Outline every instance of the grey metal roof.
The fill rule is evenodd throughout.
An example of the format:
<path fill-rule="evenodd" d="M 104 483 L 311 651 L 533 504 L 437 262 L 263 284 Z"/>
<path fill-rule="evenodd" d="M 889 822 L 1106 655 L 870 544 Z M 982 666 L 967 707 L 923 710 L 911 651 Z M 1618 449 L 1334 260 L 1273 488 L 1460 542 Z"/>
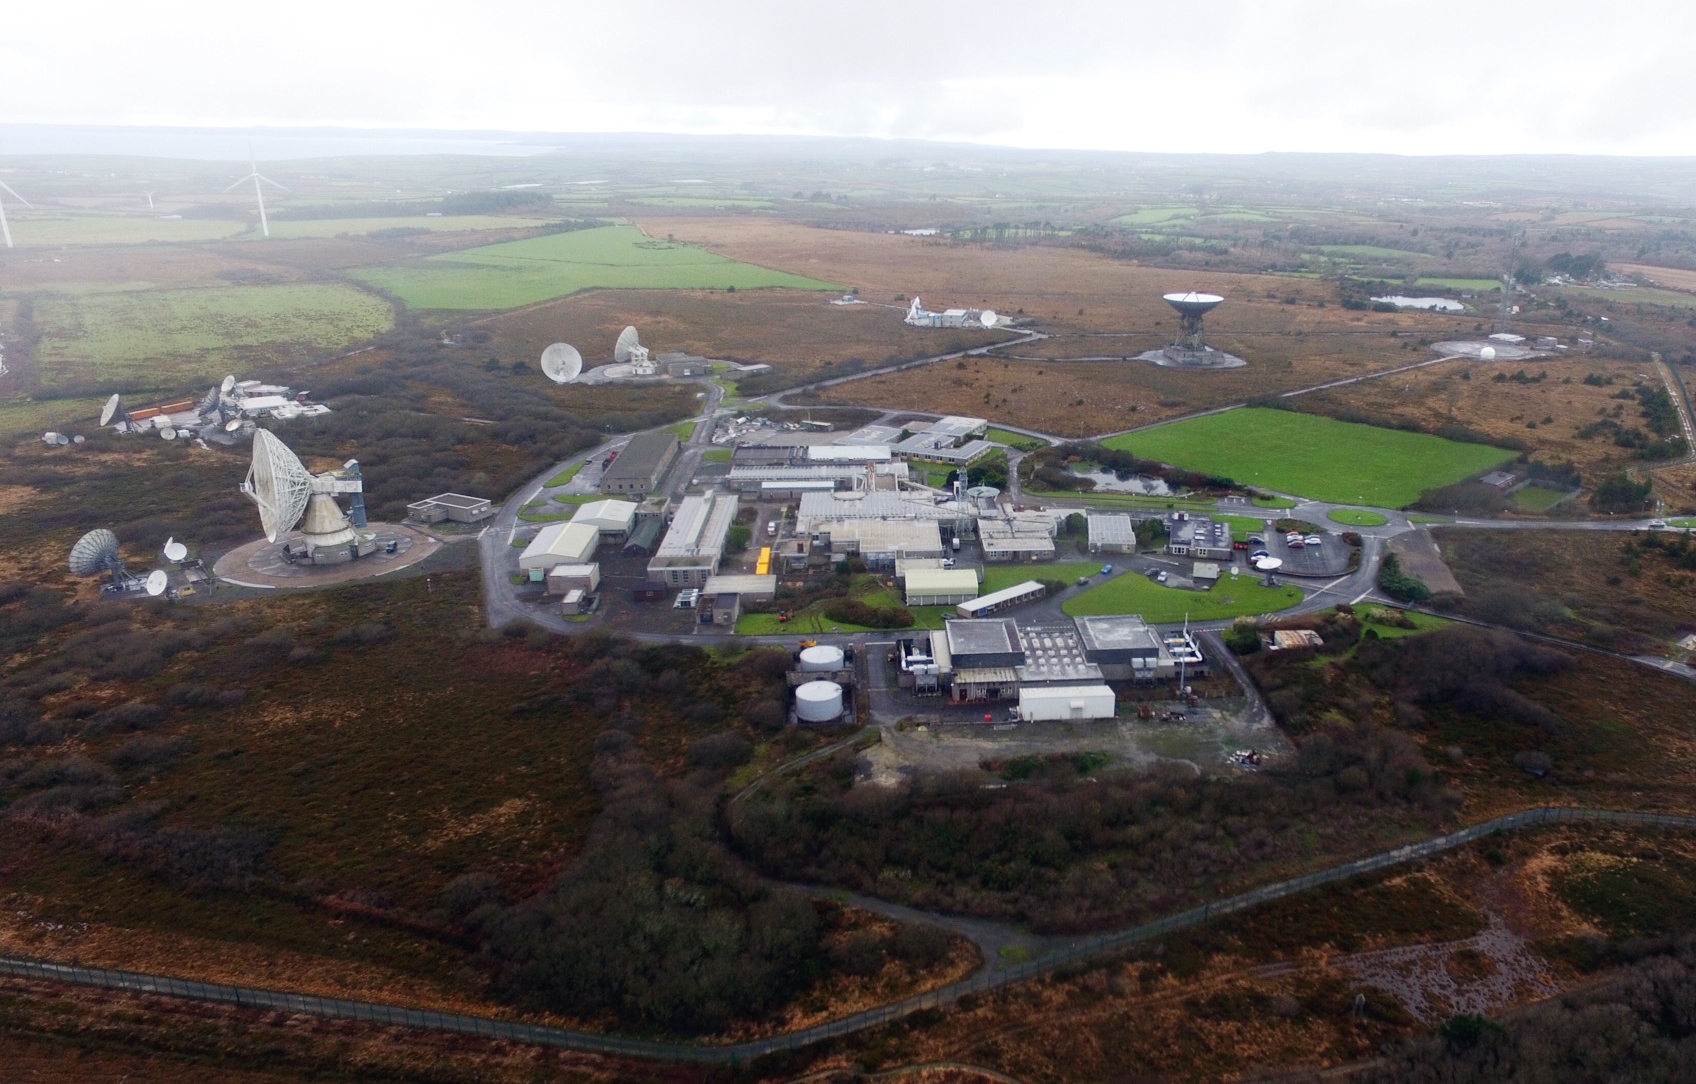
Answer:
<path fill-rule="evenodd" d="M 1013 622 L 1008 619 L 990 618 L 986 619 L 954 619 L 946 622 L 947 642 L 952 655 L 1002 654 L 1015 653 L 1021 650 Z"/>
<path fill-rule="evenodd" d="M 652 477 L 677 443 L 676 435 L 669 432 L 640 433 L 632 438 L 603 476 L 603 484 L 619 480 L 644 480 Z"/>
<path fill-rule="evenodd" d="M 1141 616 L 1133 615 L 1116 616 L 1090 616 L 1074 618 L 1074 623 L 1087 651 L 1158 650 L 1160 641 Z"/>

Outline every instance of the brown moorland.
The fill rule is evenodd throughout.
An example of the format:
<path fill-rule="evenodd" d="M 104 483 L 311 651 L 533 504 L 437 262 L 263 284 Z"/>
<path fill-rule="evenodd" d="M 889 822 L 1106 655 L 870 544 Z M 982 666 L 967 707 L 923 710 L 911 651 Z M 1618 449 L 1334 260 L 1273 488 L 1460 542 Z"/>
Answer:
<path fill-rule="evenodd" d="M 835 306 L 817 292 L 768 290 L 738 292 L 594 290 L 513 312 L 471 320 L 467 326 L 492 332 L 488 350 L 506 362 L 534 362 L 548 343 L 570 341 L 583 353 L 585 368 L 611 363 L 613 343 L 625 326 L 637 326 L 644 343 L 656 352 L 680 351 L 749 364 L 766 363 L 777 369 L 776 380 L 758 382 L 778 387 L 979 346 L 1007 338 L 1006 334 L 964 330 L 926 331 L 905 326 L 899 312 L 883 305 Z"/>

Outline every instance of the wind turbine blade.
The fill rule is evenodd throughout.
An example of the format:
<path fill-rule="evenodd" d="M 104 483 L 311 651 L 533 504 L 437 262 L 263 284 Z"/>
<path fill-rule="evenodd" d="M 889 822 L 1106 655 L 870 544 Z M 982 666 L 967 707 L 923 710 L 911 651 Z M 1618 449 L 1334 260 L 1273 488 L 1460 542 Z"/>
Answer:
<path fill-rule="evenodd" d="M 224 192 L 229 192 L 244 184 L 255 175 L 251 174 L 240 178 L 225 189 Z"/>
<path fill-rule="evenodd" d="M 257 175 L 260 180 L 266 183 L 271 184 L 275 187 L 285 192 L 292 192 L 287 187 L 262 175 Z"/>
<path fill-rule="evenodd" d="M 0 180 L 0 189 L 2 189 L 16 199 L 26 207 L 34 207 L 30 203 L 4 182 Z"/>
<path fill-rule="evenodd" d="M 0 203 L 0 233 L 3 237 L 6 249 L 10 249 L 14 247 L 8 224 L 5 217 L 3 203 Z"/>
<path fill-rule="evenodd" d="M 268 223 L 263 202 L 262 189 L 260 182 L 260 176 L 254 171 L 253 176 L 256 197 L 262 229 L 262 233 L 265 238 L 269 237 Z"/>

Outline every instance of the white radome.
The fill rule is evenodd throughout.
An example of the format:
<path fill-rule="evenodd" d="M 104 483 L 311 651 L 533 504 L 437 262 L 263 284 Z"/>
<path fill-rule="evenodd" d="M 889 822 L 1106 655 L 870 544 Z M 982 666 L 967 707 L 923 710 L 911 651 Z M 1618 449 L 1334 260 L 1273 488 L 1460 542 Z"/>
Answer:
<path fill-rule="evenodd" d="M 1493 361 L 1496 357 L 1496 351 L 1494 347 L 1486 346 L 1480 352 L 1480 360 L 1485 361 Z"/>

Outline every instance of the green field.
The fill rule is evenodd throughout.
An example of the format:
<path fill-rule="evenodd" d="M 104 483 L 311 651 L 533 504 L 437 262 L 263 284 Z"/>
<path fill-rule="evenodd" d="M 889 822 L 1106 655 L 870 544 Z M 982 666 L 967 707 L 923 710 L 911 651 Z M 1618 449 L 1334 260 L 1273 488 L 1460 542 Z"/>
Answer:
<path fill-rule="evenodd" d="M 105 397 L 39 400 L 0 398 L 0 439 L 11 439 L 26 436 L 39 437 L 44 431 L 55 430 L 73 434 L 86 433 L 94 429 Z"/>
<path fill-rule="evenodd" d="M 348 285 L 305 283 L 117 293 L 43 294 L 35 302 L 35 318 L 42 335 L 36 356 L 40 382 L 48 387 L 97 382 L 127 391 L 215 378 L 267 361 L 293 359 L 350 347 L 391 329 L 394 315 L 388 303 Z"/>
<path fill-rule="evenodd" d="M 1294 508 L 1298 502 L 1288 498 L 1276 497 L 1254 497 L 1251 502 L 1256 506 L 1267 509 L 1280 510 Z"/>
<path fill-rule="evenodd" d="M 702 461 L 712 463 L 730 463 L 734 454 L 732 449 L 724 448 L 716 448 L 703 452 Z"/>
<path fill-rule="evenodd" d="M 1353 526 L 1369 527 L 1382 526 L 1389 522 L 1388 517 L 1378 512 L 1360 509 L 1335 509 L 1328 513 L 1328 519 L 1338 523 Z"/>
<path fill-rule="evenodd" d="M 585 466 L 585 462 L 579 462 L 565 469 L 551 477 L 545 484 L 548 487 L 562 486 L 570 482 Z"/>
<path fill-rule="evenodd" d="M 1501 281 L 1489 279 L 1434 277 L 1419 277 L 1414 285 L 1423 286 L 1432 286 L 1482 293 L 1501 290 Z"/>
<path fill-rule="evenodd" d="M 1014 586 L 1027 581 L 1059 581 L 1071 585 L 1080 577 L 1097 575 L 1105 562 L 1098 560 L 1061 564 L 1033 564 L 997 565 L 986 566 L 981 592 L 988 593 Z"/>
<path fill-rule="evenodd" d="M 1135 212 L 1118 216 L 1111 220 L 1113 224 L 1127 226 L 1142 226 L 1155 225 L 1179 219 L 1193 218 L 1198 213 L 1194 207 L 1184 206 L 1144 208 Z"/>
<path fill-rule="evenodd" d="M 1389 611 L 1390 607 L 1357 608 L 1357 615 L 1364 615 L 1363 622 L 1366 628 L 1375 632 L 1380 639 L 1398 639 L 1450 626 L 1453 622 L 1445 618 L 1409 611 L 1396 611 L 1413 623 L 1414 628 L 1402 628 L 1379 623 L 1373 619 L 1374 613 L 1379 610 Z"/>
<path fill-rule="evenodd" d="M 395 229 L 421 229 L 434 232 L 500 230 L 536 228 L 547 224 L 547 220 L 488 215 L 416 216 L 337 219 L 272 220 L 269 224 L 272 236 L 281 238 L 330 237 L 343 234 L 360 235 Z M 252 236 L 256 239 L 261 237 L 256 231 Z"/>
<path fill-rule="evenodd" d="M 1268 531 L 1265 520 L 1253 517 L 1215 513 L 1211 516 L 1215 521 L 1227 523 L 1232 529 L 1233 541 L 1246 541 L 1251 535 L 1264 536 Z"/>
<path fill-rule="evenodd" d="M 1696 529 L 1696 518 L 1680 518 L 1668 521 L 1670 526 L 1682 529 Z"/>
<path fill-rule="evenodd" d="M 1305 597 L 1299 588 L 1287 585 L 1268 589 L 1255 576 L 1225 574 L 1211 590 L 1202 592 L 1165 587 L 1139 574 L 1124 574 L 1066 601 L 1061 608 L 1070 616 L 1138 614 L 1151 623 L 1173 623 L 1185 620 L 1204 621 L 1274 612 L 1297 604 Z"/>
<path fill-rule="evenodd" d="M 1564 501 L 1567 495 L 1564 491 L 1558 491 L 1541 486 L 1527 485 L 1515 492 L 1511 499 L 1514 507 L 1526 511 L 1538 513 L 1548 511 Z"/>
<path fill-rule="evenodd" d="M 594 288 L 662 289 L 790 288 L 816 290 L 840 290 L 836 285 L 734 261 L 692 245 L 651 240 L 632 226 L 611 226 L 543 236 L 437 255 L 400 265 L 360 269 L 351 273 L 362 281 L 393 294 L 414 310 L 504 310 Z"/>
<path fill-rule="evenodd" d="M 1513 452 L 1484 445 L 1460 443 L 1433 436 L 1339 421 L 1319 416 L 1264 408 L 1242 408 L 1108 439 L 1105 445 L 1192 470 L 1230 477 L 1236 481 L 1327 501 L 1399 508 L 1412 504 L 1425 490 L 1454 483 L 1515 458 Z"/>
<path fill-rule="evenodd" d="M 239 235 L 246 227 L 242 222 L 213 219 L 167 219 L 149 215 L 74 215 L 18 214 L 15 210 L 8 213 L 9 225 L 15 244 L 20 247 L 63 245 L 132 244 L 154 242 L 193 242 L 215 240 Z"/>
<path fill-rule="evenodd" d="M 1119 508 L 1154 510 L 1180 510 L 1212 513 L 1216 505 L 1216 501 L 1201 499 L 1149 497 L 1140 495 L 1087 491 L 1059 491 L 1027 488 L 1023 491 L 1027 497 L 1055 500 L 1075 501 L 1096 508 L 1114 509 Z"/>
<path fill-rule="evenodd" d="M 1018 451 L 1033 451 L 1047 446 L 1047 442 L 1036 438 L 1027 436 L 1007 430 L 992 427 L 987 430 L 986 437 L 989 441 L 1008 446 Z"/>

